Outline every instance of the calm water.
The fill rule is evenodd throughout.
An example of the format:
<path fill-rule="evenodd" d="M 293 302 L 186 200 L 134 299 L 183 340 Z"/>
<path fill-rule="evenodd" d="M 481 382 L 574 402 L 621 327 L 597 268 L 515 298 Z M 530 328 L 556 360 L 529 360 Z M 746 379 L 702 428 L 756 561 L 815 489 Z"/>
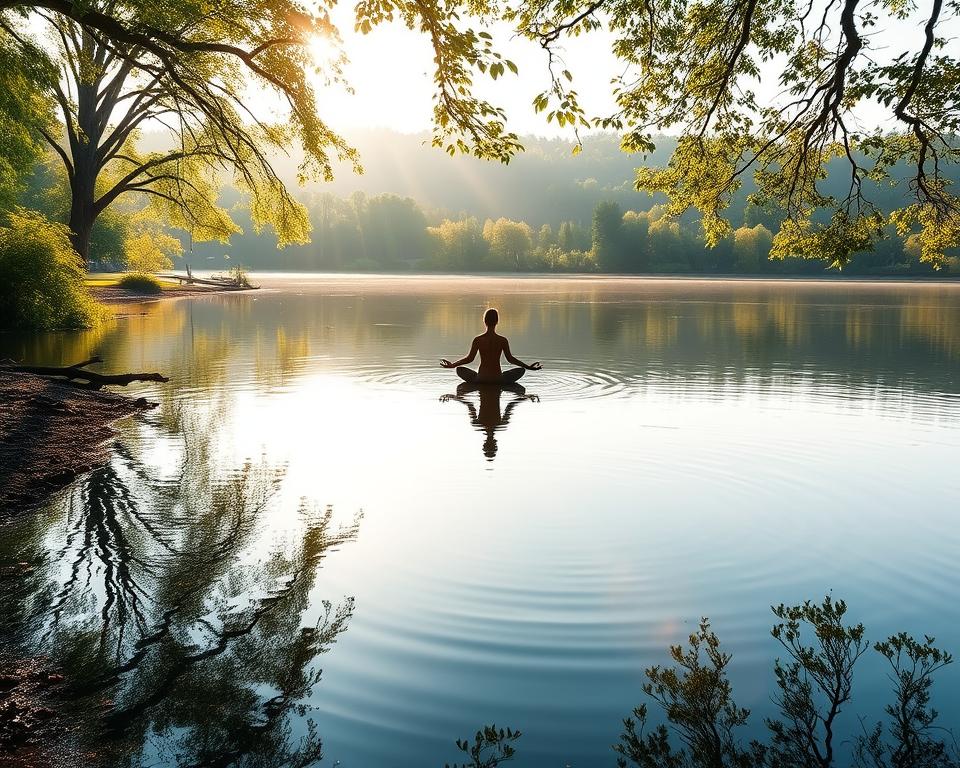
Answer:
<path fill-rule="evenodd" d="M 134 388 L 161 405 L 147 416 L 121 424 L 112 461 L 48 502 L 40 516 L 5 532 L 0 555 L 34 565 L 28 577 L 3 588 L 4 633 L 25 652 L 50 654 L 72 673 L 84 744 L 96 743 L 108 761 L 157 765 L 198 762 L 211 752 L 251 752 L 278 766 L 322 739 L 324 765 L 423 767 L 457 759 L 453 741 L 489 721 L 522 729 L 518 766 L 611 766 L 621 718 L 642 700 L 643 667 L 666 661 L 666 651 L 707 615 L 730 652 L 737 700 L 760 716 L 771 712 L 771 604 L 821 598 L 832 590 L 875 640 L 900 629 L 937 636 L 940 645 L 960 653 L 958 498 L 960 491 L 960 285 L 339 277 L 264 275 L 260 292 L 127 307 L 128 317 L 98 332 L 0 340 L 0 356 L 69 363 L 99 353 L 113 370 L 160 370 L 172 383 Z M 463 355 L 487 305 L 497 305 L 515 355 L 545 364 L 524 378 L 525 393 L 456 396 L 456 379 L 435 361 Z M 853 711 L 876 718 L 888 685 L 880 665 L 869 657 L 860 668 L 847 727 L 859 729 Z M 960 668 L 943 672 L 935 701 L 946 723 L 960 729 Z"/>

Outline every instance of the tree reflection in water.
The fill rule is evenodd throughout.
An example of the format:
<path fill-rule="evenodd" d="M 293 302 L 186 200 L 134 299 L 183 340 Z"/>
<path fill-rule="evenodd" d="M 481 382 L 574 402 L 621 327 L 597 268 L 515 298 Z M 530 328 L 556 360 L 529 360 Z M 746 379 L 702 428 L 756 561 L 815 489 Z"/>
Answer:
<path fill-rule="evenodd" d="M 250 461 L 233 471 L 212 476 L 214 462 L 196 459 L 210 451 L 206 429 L 185 432 L 178 470 L 165 477 L 142 458 L 135 439 L 119 439 L 110 463 L 93 471 L 72 489 L 66 502 L 66 532 L 59 549 L 41 550 L 55 535 L 55 524 L 38 541 L 39 552 L 17 554 L 39 565 L 19 585 L 2 591 L 6 631 L 14 631 L 25 653 L 50 655 L 69 680 L 68 713 L 78 724 L 77 748 L 110 765 L 309 765 L 319 760 L 322 743 L 303 703 L 322 674 L 315 661 L 345 630 L 353 609 L 353 600 L 311 606 L 310 596 L 321 561 L 331 549 L 355 539 L 359 518 L 344 526 L 335 524 L 333 511 L 300 506 L 301 530 L 286 540 L 264 537 L 260 520 L 283 480 L 283 470 Z"/>

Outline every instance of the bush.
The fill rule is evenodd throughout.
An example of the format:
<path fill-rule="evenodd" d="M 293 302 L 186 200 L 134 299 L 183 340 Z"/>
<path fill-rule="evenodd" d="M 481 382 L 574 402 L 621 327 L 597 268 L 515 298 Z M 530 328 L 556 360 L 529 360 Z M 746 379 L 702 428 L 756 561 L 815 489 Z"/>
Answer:
<path fill-rule="evenodd" d="M 229 276 L 235 283 L 239 287 L 248 288 L 252 287 L 249 281 L 249 274 L 246 269 L 241 266 L 234 266 L 229 271 Z"/>
<path fill-rule="evenodd" d="M 118 286 L 122 289 L 137 293 L 154 295 L 158 294 L 162 291 L 162 287 L 159 281 L 153 276 L 145 273 L 133 272 L 124 275 L 118 282 Z"/>
<path fill-rule="evenodd" d="M 0 328 L 13 328 L 47 330 L 85 327 L 95 324 L 103 315 L 103 308 L 91 299 L 83 284 L 85 270 L 80 258 L 71 246 L 66 228 L 47 219 L 39 213 L 18 208 L 6 214 L 4 225 L 0 227 Z"/>

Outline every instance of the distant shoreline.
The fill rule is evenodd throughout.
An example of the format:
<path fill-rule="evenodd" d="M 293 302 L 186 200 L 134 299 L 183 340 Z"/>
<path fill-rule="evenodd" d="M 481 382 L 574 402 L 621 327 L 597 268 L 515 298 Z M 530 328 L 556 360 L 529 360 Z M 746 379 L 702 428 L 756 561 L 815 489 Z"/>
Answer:
<path fill-rule="evenodd" d="M 259 270 L 250 272 L 251 277 L 268 278 L 273 277 L 287 279 L 299 276 L 307 276 L 324 279 L 346 278 L 353 279 L 371 278 L 384 279 L 435 279 L 452 280 L 464 278 L 478 279 L 542 280 L 572 281 L 576 280 L 591 281 L 614 280 L 668 282 L 724 282 L 844 284 L 864 283 L 886 285 L 901 284 L 960 285 L 960 275 L 937 277 L 917 275 L 888 276 L 876 275 L 794 275 L 679 273 L 668 274 L 535 272 L 454 272 L 450 273 L 397 271 L 393 272 L 374 271 L 352 272 L 348 271 Z"/>

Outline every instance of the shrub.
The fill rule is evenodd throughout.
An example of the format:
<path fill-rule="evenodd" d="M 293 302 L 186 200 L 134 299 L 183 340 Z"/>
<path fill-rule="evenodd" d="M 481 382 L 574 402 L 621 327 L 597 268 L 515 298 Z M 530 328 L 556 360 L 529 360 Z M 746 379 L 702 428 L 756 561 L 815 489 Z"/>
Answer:
<path fill-rule="evenodd" d="M 91 299 L 83 284 L 85 270 L 80 258 L 71 246 L 66 228 L 33 211 L 17 208 L 7 214 L 0 230 L 0 328 L 24 328 L 44 330 L 86 327 L 95 324 L 103 315 L 103 308 Z"/>
<path fill-rule="evenodd" d="M 159 281 L 153 276 L 149 274 L 138 272 L 132 272 L 124 275 L 118 282 L 118 286 L 122 289 L 137 293 L 154 295 L 158 294 L 162 291 L 162 287 Z"/>
<path fill-rule="evenodd" d="M 248 288 L 252 287 L 249 281 L 249 273 L 241 266 L 234 266 L 229 271 L 229 276 L 235 283 L 239 287 Z"/>

